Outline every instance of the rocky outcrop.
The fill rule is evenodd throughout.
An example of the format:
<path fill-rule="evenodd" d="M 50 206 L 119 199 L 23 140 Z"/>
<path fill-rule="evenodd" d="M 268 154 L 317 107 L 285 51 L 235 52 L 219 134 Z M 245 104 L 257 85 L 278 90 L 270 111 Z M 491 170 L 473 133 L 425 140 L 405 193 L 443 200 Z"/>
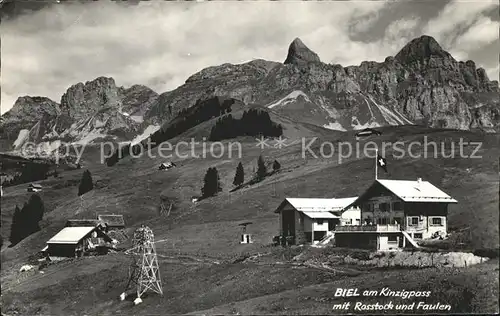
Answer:
<path fill-rule="evenodd" d="M 71 117 L 77 120 L 88 116 L 98 111 L 112 109 L 112 110 L 121 111 L 122 101 L 121 91 L 117 87 L 113 78 L 100 77 L 85 83 L 79 83 L 68 88 L 61 98 L 61 111 Z"/>
<path fill-rule="evenodd" d="M 18 98 L 11 110 L 5 113 L 2 117 L 2 121 L 0 125 L 1 133 L 3 138 L 13 141 L 16 139 L 20 131 L 24 129 L 30 129 L 41 120 L 47 121 L 58 116 L 60 112 L 59 104 L 49 98 L 43 97 L 36 97 L 24 96 Z"/>
<path fill-rule="evenodd" d="M 131 116 L 143 116 L 147 110 L 153 107 L 156 103 L 159 97 L 157 93 L 151 89 L 143 85 L 134 85 L 127 89 L 122 89 L 121 93 L 122 97 L 122 111 L 127 114 Z"/>
<path fill-rule="evenodd" d="M 6 138 L 11 147 L 6 149 L 18 150 L 28 142 L 41 143 L 51 150 L 55 150 L 57 144 L 64 142 L 70 142 L 80 144 L 86 144 L 102 140 L 126 141 L 131 140 L 148 127 L 143 121 L 143 115 L 149 108 L 153 106 L 159 97 L 157 93 L 145 86 L 135 85 L 129 88 L 117 87 L 113 78 L 100 77 L 85 83 L 78 83 L 68 88 L 62 97 L 60 105 L 49 99 L 40 97 L 23 97 L 18 100 L 11 110 L 2 116 L 2 122 L 0 126 L 4 132 L 1 138 Z"/>
<path fill-rule="evenodd" d="M 299 65 L 305 63 L 316 62 L 320 62 L 320 59 L 318 55 L 307 47 L 299 38 L 296 38 L 290 45 L 288 50 L 288 54 L 284 64 L 294 64 Z"/>

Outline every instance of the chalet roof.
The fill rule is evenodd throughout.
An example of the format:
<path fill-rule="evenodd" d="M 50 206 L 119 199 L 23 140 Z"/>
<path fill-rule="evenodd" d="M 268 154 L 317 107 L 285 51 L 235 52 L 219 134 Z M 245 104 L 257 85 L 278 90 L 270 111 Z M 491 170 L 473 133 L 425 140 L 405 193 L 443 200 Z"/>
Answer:
<path fill-rule="evenodd" d="M 297 210 L 301 212 L 324 212 L 341 211 L 346 207 L 352 204 L 358 197 L 351 197 L 349 198 L 342 198 L 338 199 L 334 198 L 286 198 L 285 201 L 289 203 Z M 278 213 L 280 208 L 279 208 L 274 212 Z M 284 204 L 282 203 L 280 207 Z"/>
<path fill-rule="evenodd" d="M 101 222 L 100 220 L 96 219 L 71 219 L 67 221 L 65 226 L 68 227 L 93 227 L 98 226 Z"/>
<path fill-rule="evenodd" d="M 380 184 L 393 193 L 405 202 L 440 202 L 457 203 L 457 201 L 444 192 L 427 181 L 418 180 L 414 181 L 404 180 L 375 180 Z"/>
<path fill-rule="evenodd" d="M 108 214 L 101 214 L 103 215 L 98 215 L 98 220 L 101 221 L 109 226 L 120 226 L 125 227 L 125 223 L 124 220 L 123 215 Z"/>
<path fill-rule="evenodd" d="M 308 212 L 304 211 L 302 213 L 310 218 L 330 219 L 335 218 L 339 218 L 339 216 L 336 216 L 329 212 L 317 212 L 319 211 L 312 212 Z"/>
<path fill-rule="evenodd" d="M 28 187 L 38 188 L 42 188 L 42 185 L 41 184 L 33 183 L 28 185 L 30 186 Z"/>
<path fill-rule="evenodd" d="M 95 227 L 65 227 L 48 241 L 47 240 L 47 244 L 76 244 L 84 237 L 95 229 Z"/>

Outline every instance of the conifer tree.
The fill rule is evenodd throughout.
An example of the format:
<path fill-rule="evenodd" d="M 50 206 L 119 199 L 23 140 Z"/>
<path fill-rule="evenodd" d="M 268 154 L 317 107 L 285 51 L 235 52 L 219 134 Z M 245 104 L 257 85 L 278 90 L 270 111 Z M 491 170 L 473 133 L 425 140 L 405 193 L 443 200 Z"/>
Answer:
<path fill-rule="evenodd" d="M 78 192 L 78 196 L 80 196 L 92 190 L 93 188 L 93 182 L 91 174 L 89 170 L 85 170 L 82 176 L 81 182 L 80 183 Z"/>
<path fill-rule="evenodd" d="M 27 235 L 25 237 L 40 230 L 39 222 L 43 219 L 44 211 L 45 211 L 44 204 L 41 198 L 38 194 L 33 194 L 30 198 L 28 202 L 28 207 L 25 214 L 22 215 L 26 220 L 27 231 Z"/>
<path fill-rule="evenodd" d="M 23 221 L 22 216 L 21 209 L 16 205 L 13 216 L 11 226 L 10 236 L 9 240 L 11 244 L 11 247 L 17 244 L 22 238 L 21 239 L 22 219 Z"/>
<path fill-rule="evenodd" d="M 222 190 L 218 173 L 217 169 L 214 167 L 210 167 L 207 171 L 204 178 L 204 184 L 201 190 L 202 192 L 202 197 L 205 198 L 210 197 L 215 195 Z"/>
<path fill-rule="evenodd" d="M 262 157 L 263 156 L 259 156 L 257 164 L 257 170 L 256 174 L 257 180 L 261 181 L 267 174 L 267 169 L 265 165 L 265 163 Z"/>
<path fill-rule="evenodd" d="M 273 171 L 275 172 L 279 171 L 281 167 L 280 163 L 276 160 L 274 160 L 273 167 Z"/>
<path fill-rule="evenodd" d="M 242 163 L 240 162 L 237 167 L 233 183 L 235 186 L 239 186 L 244 183 L 244 169 Z"/>

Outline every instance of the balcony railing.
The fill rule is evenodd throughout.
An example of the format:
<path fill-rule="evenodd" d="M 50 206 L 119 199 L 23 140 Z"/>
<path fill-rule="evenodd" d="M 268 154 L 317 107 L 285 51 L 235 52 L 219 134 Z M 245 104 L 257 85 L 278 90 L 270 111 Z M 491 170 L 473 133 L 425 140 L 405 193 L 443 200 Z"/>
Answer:
<path fill-rule="evenodd" d="M 400 225 L 398 224 L 392 224 L 380 225 L 376 224 L 378 225 L 352 225 L 340 226 L 336 226 L 335 231 L 336 232 L 399 232 L 400 230 Z"/>

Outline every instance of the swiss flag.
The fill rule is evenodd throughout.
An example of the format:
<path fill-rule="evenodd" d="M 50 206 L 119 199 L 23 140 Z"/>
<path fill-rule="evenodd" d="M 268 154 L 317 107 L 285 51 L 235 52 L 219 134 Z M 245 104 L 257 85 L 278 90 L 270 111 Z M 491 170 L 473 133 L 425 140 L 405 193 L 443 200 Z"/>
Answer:
<path fill-rule="evenodd" d="M 377 158 L 377 162 L 378 166 L 380 166 L 386 173 L 388 172 L 387 169 L 387 162 L 385 158 L 384 158 L 380 155 L 378 155 Z"/>

